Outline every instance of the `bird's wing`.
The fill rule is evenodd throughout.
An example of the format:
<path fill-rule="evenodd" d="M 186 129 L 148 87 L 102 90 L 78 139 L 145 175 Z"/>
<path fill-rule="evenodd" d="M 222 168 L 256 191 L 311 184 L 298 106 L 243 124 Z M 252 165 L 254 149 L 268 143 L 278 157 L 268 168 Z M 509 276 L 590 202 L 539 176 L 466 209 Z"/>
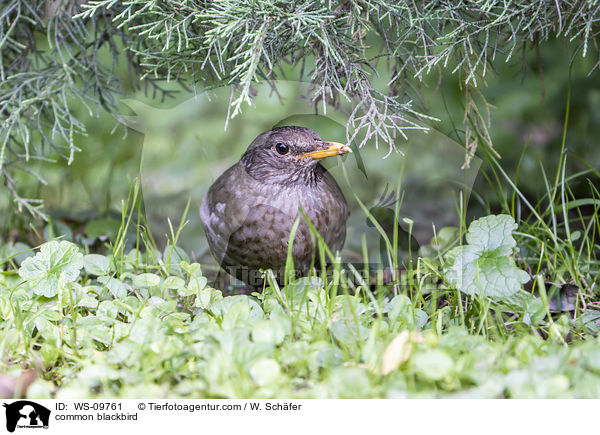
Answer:
<path fill-rule="evenodd" d="M 325 172 L 323 180 L 327 187 L 324 194 L 324 200 L 329 204 L 327 207 L 328 212 L 327 229 L 324 233 L 326 242 L 332 251 L 341 250 L 344 244 L 346 236 L 346 222 L 349 216 L 350 212 L 347 202 L 339 186 L 333 177 L 329 172 Z"/>
<path fill-rule="evenodd" d="M 200 210 L 200 215 L 211 250 L 220 264 L 227 249 L 228 241 L 232 233 L 238 229 L 246 219 L 249 209 L 244 210 L 244 201 L 239 200 L 240 195 L 242 194 L 245 174 L 239 165 L 234 165 L 222 174 L 213 184 L 203 199 Z"/>

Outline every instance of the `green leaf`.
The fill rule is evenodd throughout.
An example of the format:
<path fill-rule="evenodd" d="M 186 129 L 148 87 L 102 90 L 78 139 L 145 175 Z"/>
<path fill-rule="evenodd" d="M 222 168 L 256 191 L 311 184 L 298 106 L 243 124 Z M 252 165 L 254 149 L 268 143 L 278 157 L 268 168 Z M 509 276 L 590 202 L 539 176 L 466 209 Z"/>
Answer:
<path fill-rule="evenodd" d="M 12 315 L 12 307 L 8 298 L 8 297 L 3 296 L 1 297 L 0 298 L 0 319 L 6 320 L 7 319 Z"/>
<path fill-rule="evenodd" d="M 110 270 L 110 259 L 105 256 L 97 254 L 88 254 L 83 257 L 83 265 L 85 269 L 88 274 L 93 275 L 99 276 L 108 274 Z"/>
<path fill-rule="evenodd" d="M 252 364 L 249 371 L 252 378 L 257 384 L 262 386 L 276 383 L 280 376 L 281 372 L 280 366 L 276 360 L 269 358 L 264 358 L 259 360 Z"/>
<path fill-rule="evenodd" d="M 165 288 L 170 289 L 180 289 L 184 287 L 185 286 L 185 282 L 182 278 L 175 276 L 169 276 L 165 281 L 164 286 Z"/>
<path fill-rule="evenodd" d="M 5 244 L 0 247 L 0 265 L 5 262 L 10 260 L 14 260 L 17 264 L 21 264 L 27 258 L 34 256 L 33 251 L 31 247 L 21 242 L 17 242 L 13 244 Z"/>
<path fill-rule="evenodd" d="M 436 258 L 439 254 L 444 252 L 457 242 L 459 235 L 459 230 L 455 227 L 442 227 L 432 239 L 429 245 L 425 245 L 420 248 L 419 253 L 420 255 L 431 258 Z"/>
<path fill-rule="evenodd" d="M 208 309 L 210 306 L 212 292 L 211 289 L 204 289 L 200 291 L 199 291 L 197 295 L 197 303 L 196 305 L 204 309 Z"/>
<path fill-rule="evenodd" d="M 492 215 L 481 218 L 471 223 L 466 236 L 467 243 L 484 251 L 495 251 L 495 256 L 505 256 L 512 254 L 512 248 L 516 247 L 516 242 L 512 236 L 512 232 L 518 227 L 511 215 L 502 215 Z"/>
<path fill-rule="evenodd" d="M 160 278 L 158 275 L 151 273 L 141 273 L 143 274 L 137 275 L 133 278 L 133 285 L 136 287 L 141 287 L 145 288 L 158 286 L 160 282 Z"/>
<path fill-rule="evenodd" d="M 286 334 L 286 331 L 283 324 L 279 322 L 271 320 L 262 320 L 255 324 L 252 330 L 252 340 L 257 343 L 266 343 L 274 345 L 282 344 Z"/>
<path fill-rule="evenodd" d="M 210 309 L 212 304 L 223 299 L 221 291 L 208 287 L 201 290 L 197 293 L 196 299 L 194 305 L 203 309 Z"/>
<path fill-rule="evenodd" d="M 120 299 L 126 297 L 127 293 L 127 286 L 123 282 L 118 279 L 107 276 L 99 276 L 98 281 L 106 286 L 114 298 Z"/>
<path fill-rule="evenodd" d="M 253 324 L 264 318 L 264 312 L 258 303 L 254 300 L 245 295 L 237 295 L 235 296 L 229 296 L 219 300 L 212 302 L 211 309 L 215 314 L 223 317 L 222 328 L 227 329 L 242 325 Z"/>
<path fill-rule="evenodd" d="M 475 221 L 470 225 L 466 238 L 468 244 L 454 248 L 446 255 L 447 265 L 444 271 L 447 280 L 458 289 L 467 294 L 477 294 L 492 297 L 508 297 L 513 295 L 521 289 L 522 285 L 529 280 L 529 275 L 517 267 L 511 255 L 516 244 L 511 232 L 518 227 L 510 215 L 499 215 L 497 216 L 488 216 Z"/>
<path fill-rule="evenodd" d="M 199 291 L 205 288 L 207 284 L 207 278 L 203 276 L 194 276 L 192 277 L 191 277 L 188 285 L 188 289 L 192 292 L 194 293 Z"/>
<path fill-rule="evenodd" d="M 78 278 L 83 265 L 83 256 L 79 251 L 78 247 L 72 243 L 67 241 L 53 241 L 45 243 L 41 246 L 40 250 L 34 257 L 30 257 L 24 260 L 19 270 L 20 277 L 26 281 L 33 290 L 35 294 L 48 297 L 52 297 L 56 295 L 58 290 L 58 282 L 61 276 L 64 282 L 73 282 Z"/>
<path fill-rule="evenodd" d="M 453 360 L 446 352 L 439 350 L 432 350 L 422 353 L 418 353 L 411 358 L 411 365 L 420 376 L 435 381 L 441 380 L 450 374 L 454 365 Z"/>
<path fill-rule="evenodd" d="M 181 266 L 181 261 L 189 262 L 189 257 L 186 252 L 182 249 L 178 247 L 173 246 L 169 244 L 163 252 L 162 258 L 164 265 L 167 269 L 170 274 L 175 274 L 179 275 L 183 274 L 183 269 Z"/>
<path fill-rule="evenodd" d="M 331 325 L 331 332 L 333 337 L 352 352 L 358 352 L 363 342 L 369 336 L 369 329 L 361 325 L 357 325 L 348 320 L 349 321 L 334 321 Z"/>
<path fill-rule="evenodd" d="M 113 303 L 115 302 L 108 300 L 101 302 L 98 307 L 97 314 L 99 316 L 104 316 L 110 318 L 116 318 L 118 314 L 119 310 L 118 306 Z"/>
<path fill-rule="evenodd" d="M 201 267 L 199 263 L 191 263 L 191 264 L 184 260 L 180 262 L 180 264 L 183 270 L 189 274 L 191 276 L 193 276 L 197 274 L 201 275 Z"/>
<path fill-rule="evenodd" d="M 78 301 L 77 306 L 95 309 L 98 307 L 98 300 L 93 295 L 87 294 L 83 294 L 80 300 Z"/>

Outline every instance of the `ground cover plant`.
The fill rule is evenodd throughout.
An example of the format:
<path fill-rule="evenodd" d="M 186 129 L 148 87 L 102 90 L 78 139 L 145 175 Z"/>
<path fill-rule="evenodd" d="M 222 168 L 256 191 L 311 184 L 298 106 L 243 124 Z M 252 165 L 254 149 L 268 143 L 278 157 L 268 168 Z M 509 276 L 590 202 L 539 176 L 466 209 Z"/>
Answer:
<path fill-rule="evenodd" d="M 599 147 L 598 2 L 425 2 L 419 7 L 402 2 L 356 1 L 324 2 L 242 1 L 238 2 L 60 1 L 32 2 L 9 0 L 0 11 L 0 177 L 0 397 L 58 398 L 89 397 L 297 398 L 446 397 L 495 398 L 600 397 L 600 151 Z M 207 183 L 237 159 L 249 126 L 260 130 L 263 121 L 309 123 L 305 118 L 284 116 L 311 112 L 288 107 L 300 99 L 321 116 L 315 128 L 338 135 L 334 120 L 364 166 L 343 166 L 336 179 L 351 186 L 352 218 L 365 224 L 370 236 L 350 232 L 344 253 L 331 252 L 314 230 L 315 262 L 327 270 L 295 278 L 291 260 L 282 286 L 266 271 L 264 289 L 240 289 L 214 280 L 214 264 L 202 256 L 204 236 L 196 226 L 199 199 L 179 186 Z M 453 224 L 435 227 L 429 240 L 414 242 L 418 223 L 404 212 L 414 186 L 392 177 L 408 164 L 418 173 L 443 172 L 450 144 L 462 146 L 456 169 L 461 176 L 481 163 L 469 198 L 413 194 L 415 215 L 437 211 L 458 216 Z M 420 149 L 440 141 L 442 152 L 401 155 L 404 135 Z M 208 90 L 206 105 L 192 108 L 181 103 Z M 129 116 L 147 104 L 155 109 L 146 119 Z M 170 211 L 153 223 L 154 204 Z M 142 141 L 138 121 L 148 128 Z"/>
<path fill-rule="evenodd" d="M 492 215 L 478 219 L 467 228 L 466 243 L 448 250 L 441 235 L 429 248 L 434 255 L 423 255 L 404 277 L 411 285 L 370 285 L 357 275 L 359 284 L 351 287 L 343 274 L 332 280 L 315 276 L 291 280 L 283 289 L 272 279 L 263 291 L 247 295 L 223 295 L 223 291 L 210 287 L 200 265 L 169 244 L 162 253 L 155 249 L 124 251 L 132 212 L 125 209 L 121 228 L 114 245 L 110 243 L 105 254 L 90 253 L 69 241 L 52 240 L 34 250 L 5 245 L 6 260 L 1 278 L 2 360 L 9 373 L 19 373 L 22 366 L 40 370 L 39 378 L 28 388 L 30 397 L 504 397 L 597 397 L 600 391 L 599 344 L 595 336 L 600 326 L 600 311 L 582 308 L 581 304 L 594 295 L 577 292 L 575 298 L 553 285 L 520 269 L 532 260 L 516 259 L 516 240 L 533 236 L 515 234 L 516 224 L 509 214 Z M 572 255 L 581 280 L 597 280 L 597 266 L 586 262 L 585 256 Z M 530 292 L 520 286 L 532 280 Z M 560 253 L 550 250 L 545 261 Z M 569 250 L 562 240 L 557 248 Z"/>

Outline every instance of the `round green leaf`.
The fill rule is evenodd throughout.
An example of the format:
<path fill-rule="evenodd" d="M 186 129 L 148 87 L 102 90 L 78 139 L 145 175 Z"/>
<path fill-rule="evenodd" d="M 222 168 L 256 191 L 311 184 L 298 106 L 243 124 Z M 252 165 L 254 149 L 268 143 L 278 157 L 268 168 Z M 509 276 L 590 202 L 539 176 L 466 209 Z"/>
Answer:
<path fill-rule="evenodd" d="M 133 285 L 136 287 L 142 287 L 146 288 L 151 287 L 158 286 L 160 282 L 160 278 L 158 275 L 151 273 L 142 273 L 144 274 L 136 275 L 133 279 Z"/>

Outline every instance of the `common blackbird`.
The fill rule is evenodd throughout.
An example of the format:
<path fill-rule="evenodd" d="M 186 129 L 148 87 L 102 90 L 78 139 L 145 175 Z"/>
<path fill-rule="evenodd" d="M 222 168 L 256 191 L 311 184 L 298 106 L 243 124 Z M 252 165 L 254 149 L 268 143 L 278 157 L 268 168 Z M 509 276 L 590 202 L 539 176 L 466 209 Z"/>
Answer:
<path fill-rule="evenodd" d="M 212 254 L 225 271 L 252 286 L 257 287 L 263 283 L 259 269 L 272 269 L 281 283 L 286 262 L 291 229 L 297 217 L 301 216 L 292 247 L 292 255 L 296 272 L 303 274 L 308 273 L 313 249 L 309 227 L 298 208 L 302 209 L 333 252 L 342 248 L 346 234 L 346 222 L 349 215 L 349 209 L 343 194 L 335 180 L 318 161 L 324 157 L 341 155 L 352 151 L 340 143 L 324 141 L 312 130 L 296 126 L 285 126 L 272 129 L 261 134 L 250 144 L 238 163 L 229 168 L 215 181 L 204 198 L 200 210 L 200 215 Z"/>

